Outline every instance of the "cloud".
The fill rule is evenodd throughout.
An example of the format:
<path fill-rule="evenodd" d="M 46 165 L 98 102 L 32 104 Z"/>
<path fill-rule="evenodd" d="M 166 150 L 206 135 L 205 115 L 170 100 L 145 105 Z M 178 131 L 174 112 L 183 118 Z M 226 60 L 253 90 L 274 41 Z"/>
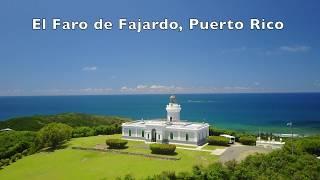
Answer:
<path fill-rule="evenodd" d="M 93 93 L 106 93 L 107 91 L 107 93 L 113 90 L 111 89 L 113 88 L 86 88 L 84 89 L 80 89 L 80 92 Z"/>
<path fill-rule="evenodd" d="M 319 80 L 315 80 L 313 84 L 315 87 L 320 87 L 320 81 Z"/>
<path fill-rule="evenodd" d="M 224 93 L 245 92 L 259 92 L 263 90 L 262 88 L 258 87 L 261 84 L 250 87 L 252 86 L 235 86 L 215 87 L 189 87 L 171 86 L 155 84 L 153 85 L 138 85 L 134 87 L 130 87 L 126 86 L 121 87 L 120 90 L 121 93 L 130 94 L 140 94 L 144 93 L 149 94 L 154 94 L 159 93 L 157 94 L 162 94 L 177 93 L 175 94 L 182 93 Z"/>
<path fill-rule="evenodd" d="M 86 71 L 96 71 L 97 69 L 97 67 L 95 66 L 89 66 L 85 67 L 81 70 Z"/>
<path fill-rule="evenodd" d="M 170 93 L 183 92 L 181 91 L 186 90 L 185 88 L 174 86 L 168 86 L 155 84 L 153 85 L 138 85 L 135 87 L 130 87 L 124 86 L 120 88 L 120 92 L 127 93 Z"/>
<path fill-rule="evenodd" d="M 19 89 L 7 89 L 5 90 L 0 90 L 0 96 L 18 96 L 23 95 L 24 92 L 25 94 L 25 90 Z"/>
<path fill-rule="evenodd" d="M 279 49 L 282 51 L 291 52 L 295 53 L 296 52 L 306 52 L 310 50 L 311 48 L 308 46 L 281 46 Z"/>
<path fill-rule="evenodd" d="M 57 89 L 42 89 L 32 90 L 32 94 L 43 95 L 99 95 L 108 94 L 112 93 L 113 88 L 90 88 L 72 89 L 61 89 L 55 88 Z"/>
<path fill-rule="evenodd" d="M 260 82 L 255 82 L 253 83 L 255 86 L 259 86 L 260 84 Z"/>

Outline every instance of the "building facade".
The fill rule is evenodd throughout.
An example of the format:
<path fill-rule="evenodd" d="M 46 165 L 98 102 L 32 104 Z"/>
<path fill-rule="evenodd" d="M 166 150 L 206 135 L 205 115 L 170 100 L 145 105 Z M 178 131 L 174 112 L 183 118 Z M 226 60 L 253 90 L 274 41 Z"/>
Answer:
<path fill-rule="evenodd" d="M 183 121 L 180 120 L 180 116 L 181 106 L 177 102 L 175 96 L 170 96 L 170 102 L 166 107 L 167 115 L 166 119 L 140 120 L 128 122 L 122 124 L 122 137 L 126 139 L 132 139 L 143 140 L 147 142 L 167 143 L 180 144 L 201 145 L 205 143 L 207 138 L 209 135 L 209 124 L 205 123 L 198 123 Z"/>

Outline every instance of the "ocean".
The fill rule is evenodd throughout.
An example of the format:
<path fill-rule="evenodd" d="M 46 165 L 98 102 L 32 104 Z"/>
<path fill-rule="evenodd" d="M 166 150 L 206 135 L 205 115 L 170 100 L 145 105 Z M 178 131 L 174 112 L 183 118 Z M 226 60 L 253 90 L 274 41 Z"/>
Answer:
<path fill-rule="evenodd" d="M 182 105 L 181 119 L 189 121 L 206 122 L 216 127 L 236 130 L 240 131 L 278 133 L 287 133 L 291 131 L 285 124 L 292 121 L 294 133 L 303 134 L 309 134 L 320 133 L 320 93 L 283 93 L 273 94 L 266 94 L 180 94 L 176 95 L 178 102 Z M 77 112 L 101 115 L 112 115 L 126 117 L 134 119 L 140 119 L 165 118 L 166 114 L 165 107 L 169 100 L 169 95 L 102 95 L 100 96 L 44 96 L 22 97 L 0 97 L 0 121 L 15 117 L 34 115 L 40 115 L 53 114 L 67 112 Z"/>

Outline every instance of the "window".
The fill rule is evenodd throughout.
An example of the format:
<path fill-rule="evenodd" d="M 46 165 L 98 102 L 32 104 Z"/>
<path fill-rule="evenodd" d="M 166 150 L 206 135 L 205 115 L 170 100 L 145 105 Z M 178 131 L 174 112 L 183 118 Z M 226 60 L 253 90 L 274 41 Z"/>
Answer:
<path fill-rule="evenodd" d="M 186 141 L 190 140 L 189 139 L 189 137 L 187 133 L 186 134 Z"/>
<path fill-rule="evenodd" d="M 170 137 L 171 141 L 173 138 L 173 134 L 174 133 L 170 132 Z"/>
<path fill-rule="evenodd" d="M 158 135 L 158 139 L 160 140 L 160 135 Z"/>
<path fill-rule="evenodd" d="M 147 136 L 147 139 L 149 139 L 149 133 Z"/>
<path fill-rule="evenodd" d="M 129 136 L 131 136 L 131 130 L 129 128 Z"/>
<path fill-rule="evenodd" d="M 142 130 L 142 137 L 144 137 L 144 130 Z"/>
<path fill-rule="evenodd" d="M 170 117 L 170 122 L 172 122 L 172 117 Z"/>

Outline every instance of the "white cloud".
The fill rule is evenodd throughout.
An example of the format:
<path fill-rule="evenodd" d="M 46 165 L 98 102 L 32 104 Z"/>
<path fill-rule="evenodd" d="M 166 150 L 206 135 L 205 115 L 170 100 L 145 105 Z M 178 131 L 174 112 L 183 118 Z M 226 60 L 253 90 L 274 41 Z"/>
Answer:
<path fill-rule="evenodd" d="M 113 88 L 82 88 L 80 89 L 42 89 L 32 90 L 32 94 L 41 95 L 93 95 L 108 94 L 112 93 Z"/>
<path fill-rule="evenodd" d="M 259 86 L 260 84 L 260 82 L 255 82 L 253 83 L 255 86 Z"/>
<path fill-rule="evenodd" d="M 25 90 L 19 89 L 7 89 L 5 90 L 0 90 L 0 96 L 18 96 L 23 95 L 24 92 L 25 94 Z"/>
<path fill-rule="evenodd" d="M 126 93 L 175 93 L 178 91 L 180 92 L 185 90 L 185 88 L 173 86 L 168 86 L 155 84 L 153 85 L 138 85 L 135 87 L 130 87 L 124 86 L 120 88 L 120 91 Z"/>
<path fill-rule="evenodd" d="M 167 94 L 172 93 L 224 93 L 245 92 L 259 92 L 264 89 L 257 87 L 259 83 L 255 82 L 254 86 L 236 86 L 216 87 L 191 87 L 169 86 L 156 84 L 152 85 L 138 85 L 134 87 L 130 87 L 126 86 L 121 87 L 120 90 L 121 93 L 132 94 L 136 94 L 147 93 L 145 94 L 159 93 L 159 94 L 163 93 Z"/>
<path fill-rule="evenodd" d="M 306 46 L 282 46 L 281 45 L 280 50 L 288 52 L 305 52 L 310 50 L 310 47 Z"/>
<path fill-rule="evenodd" d="M 80 89 L 80 92 L 93 93 L 104 93 L 112 91 L 112 88 L 86 88 L 84 89 Z"/>
<path fill-rule="evenodd" d="M 95 66 L 89 66 L 85 67 L 81 70 L 86 71 L 96 71 L 97 69 L 97 67 Z"/>
<path fill-rule="evenodd" d="M 315 80 L 313 84 L 314 86 L 319 87 L 320 87 L 320 81 L 319 80 Z"/>

